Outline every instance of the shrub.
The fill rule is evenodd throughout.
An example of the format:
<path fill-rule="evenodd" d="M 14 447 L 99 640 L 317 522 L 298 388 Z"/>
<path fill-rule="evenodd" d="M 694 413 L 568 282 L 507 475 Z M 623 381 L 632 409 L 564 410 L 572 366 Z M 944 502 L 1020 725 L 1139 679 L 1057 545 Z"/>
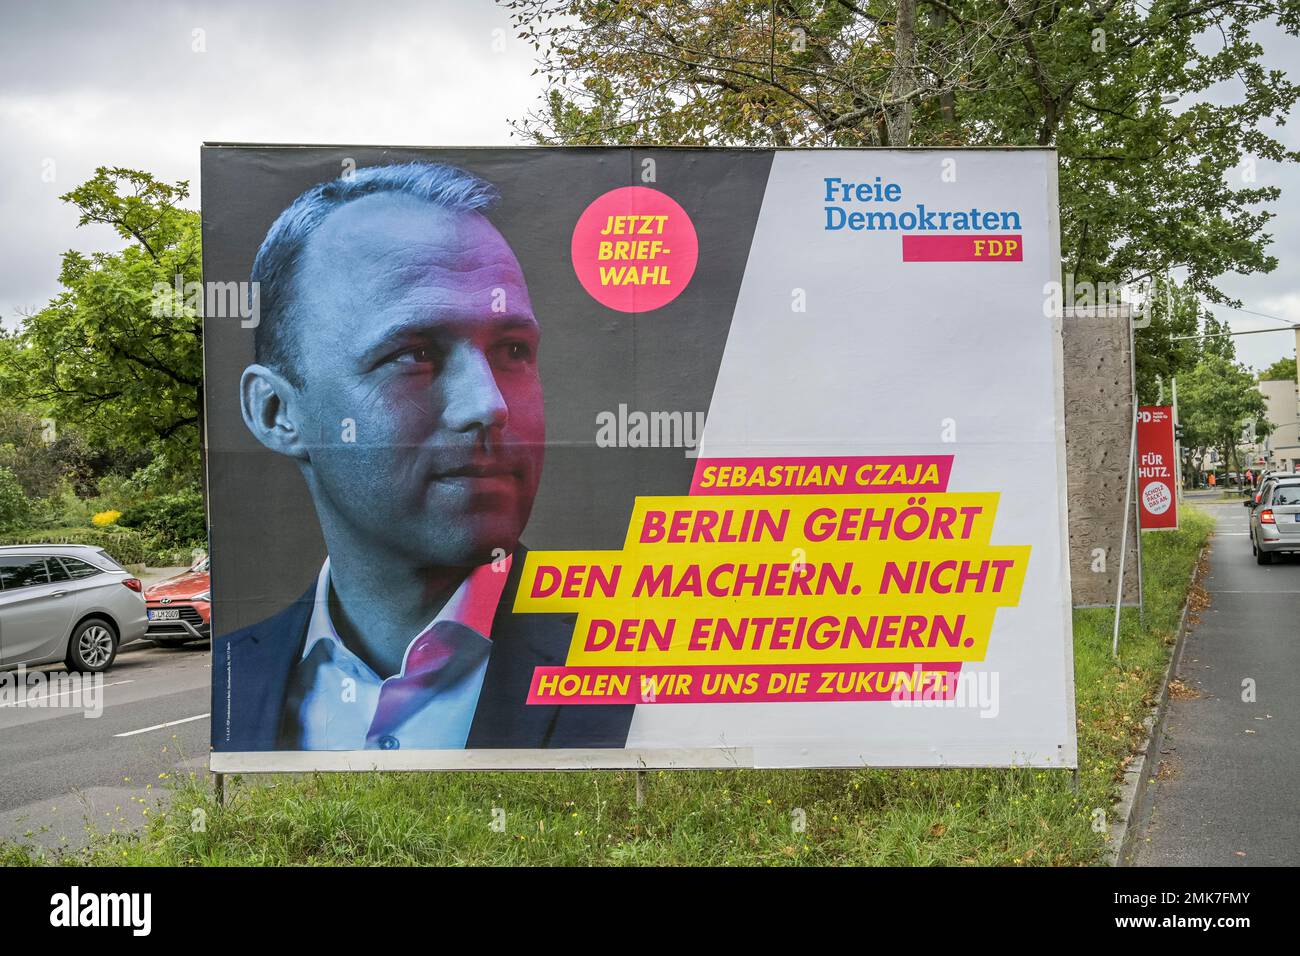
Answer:
<path fill-rule="evenodd" d="M 58 528 L 45 531 L 0 535 L 0 544 L 76 544 L 103 548 L 119 564 L 150 564 L 150 557 L 155 557 L 155 546 L 149 539 L 136 532 L 111 526 L 103 529 L 86 527 L 76 528 Z"/>
<path fill-rule="evenodd" d="M 192 545 L 179 546 L 117 526 L 109 526 L 105 528 L 79 527 L 0 533 L 0 545 L 13 544 L 76 544 L 102 548 L 117 562 L 124 565 L 144 564 L 150 567 L 189 567 L 202 554 Z"/>
<path fill-rule="evenodd" d="M 115 524 L 121 518 L 122 512 L 115 510 L 108 510 L 95 514 L 91 519 L 91 523 L 96 527 L 106 527 Z"/>
<path fill-rule="evenodd" d="M 99 496 L 113 502 L 145 502 L 164 495 L 190 492 L 197 493 L 199 486 L 197 476 L 176 470 L 164 457 L 155 457 L 144 466 L 136 469 L 129 476 L 118 473 L 107 473 L 98 480 L 97 487 Z"/>
<path fill-rule="evenodd" d="M 31 505 L 19 481 L 12 471 L 6 467 L 0 467 L 0 531 L 5 531 L 25 526 L 31 517 Z"/>
<path fill-rule="evenodd" d="M 50 495 L 34 500 L 26 527 L 34 529 L 49 528 L 80 527 L 91 523 L 94 514 L 105 509 L 89 501 L 78 498 L 72 485 L 66 481 L 62 481 Z"/>
<path fill-rule="evenodd" d="M 122 526 L 137 530 L 146 536 L 160 539 L 160 545 L 177 549 L 206 541 L 207 535 L 205 514 L 201 493 L 190 491 L 162 496 L 127 508 L 119 522 Z"/>

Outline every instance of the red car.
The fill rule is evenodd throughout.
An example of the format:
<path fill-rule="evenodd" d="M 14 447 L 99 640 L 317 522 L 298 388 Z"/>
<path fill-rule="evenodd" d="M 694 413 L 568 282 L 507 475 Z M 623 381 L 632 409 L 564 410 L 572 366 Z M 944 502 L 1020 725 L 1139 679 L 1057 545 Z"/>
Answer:
<path fill-rule="evenodd" d="M 175 576 L 149 588 L 145 592 L 148 619 L 145 637 L 161 646 L 176 646 L 196 640 L 204 640 L 210 638 L 210 592 L 209 559 L 204 557 L 185 573 Z"/>

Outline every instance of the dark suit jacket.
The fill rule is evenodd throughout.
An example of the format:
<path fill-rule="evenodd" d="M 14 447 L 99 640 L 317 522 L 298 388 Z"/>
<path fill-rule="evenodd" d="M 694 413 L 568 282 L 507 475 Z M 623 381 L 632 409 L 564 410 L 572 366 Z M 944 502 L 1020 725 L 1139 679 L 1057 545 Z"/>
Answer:
<path fill-rule="evenodd" d="M 625 745 L 634 705 L 528 705 L 526 701 L 534 667 L 564 665 L 575 622 L 572 615 L 515 614 L 511 611 L 527 552 L 522 546 L 515 553 L 511 570 L 493 621 L 489 660 L 466 746 L 470 748 L 619 748 Z M 214 750 L 234 752 L 297 750 L 295 715 L 285 715 L 285 702 L 294 667 L 301 657 L 314 604 L 315 584 L 300 598 L 274 617 L 220 638 L 214 642 L 212 730 Z"/>

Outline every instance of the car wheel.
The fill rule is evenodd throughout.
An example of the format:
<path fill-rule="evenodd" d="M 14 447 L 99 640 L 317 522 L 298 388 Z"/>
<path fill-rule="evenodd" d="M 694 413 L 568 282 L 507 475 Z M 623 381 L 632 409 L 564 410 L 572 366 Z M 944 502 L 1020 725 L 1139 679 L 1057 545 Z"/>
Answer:
<path fill-rule="evenodd" d="M 1261 549 L 1256 549 L 1256 560 L 1259 565 L 1270 565 L 1273 563 L 1274 557 L 1271 552 L 1267 552 Z"/>
<path fill-rule="evenodd" d="M 74 631 L 71 638 L 66 662 L 70 669 L 82 672 L 101 672 L 107 669 L 114 661 L 118 647 L 118 639 L 113 629 L 106 620 L 99 618 L 91 618 L 81 623 Z"/>

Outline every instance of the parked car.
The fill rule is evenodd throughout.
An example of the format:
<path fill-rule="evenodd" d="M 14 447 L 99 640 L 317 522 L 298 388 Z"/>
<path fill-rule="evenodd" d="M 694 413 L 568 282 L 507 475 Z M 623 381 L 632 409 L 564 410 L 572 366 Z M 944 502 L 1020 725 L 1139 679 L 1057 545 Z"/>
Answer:
<path fill-rule="evenodd" d="M 1262 472 L 1258 479 L 1257 486 L 1252 495 L 1247 501 L 1247 507 L 1256 508 L 1263 496 L 1277 480 L 1294 477 L 1300 477 L 1291 472 L 1275 471 Z"/>
<path fill-rule="evenodd" d="M 187 571 L 150 587 L 145 593 L 148 615 L 147 637 L 160 646 L 175 646 L 210 637 L 210 590 L 209 559 L 205 556 Z"/>
<path fill-rule="evenodd" d="M 1277 554 L 1285 552 L 1300 552 L 1300 477 L 1278 477 L 1267 481 L 1259 504 L 1251 510 L 1250 530 L 1252 549 L 1258 563 L 1262 565 L 1272 564 Z"/>
<path fill-rule="evenodd" d="M 1273 476 L 1273 472 L 1263 472 L 1258 476 L 1256 485 L 1246 503 L 1246 507 L 1251 508 L 1257 506 L 1264 491 L 1269 478 Z"/>
<path fill-rule="evenodd" d="M 73 671 L 102 672 L 112 665 L 120 646 L 145 636 L 146 614 L 142 583 L 95 545 L 0 545 L 0 668 L 39 665 L 62 661 Z"/>

